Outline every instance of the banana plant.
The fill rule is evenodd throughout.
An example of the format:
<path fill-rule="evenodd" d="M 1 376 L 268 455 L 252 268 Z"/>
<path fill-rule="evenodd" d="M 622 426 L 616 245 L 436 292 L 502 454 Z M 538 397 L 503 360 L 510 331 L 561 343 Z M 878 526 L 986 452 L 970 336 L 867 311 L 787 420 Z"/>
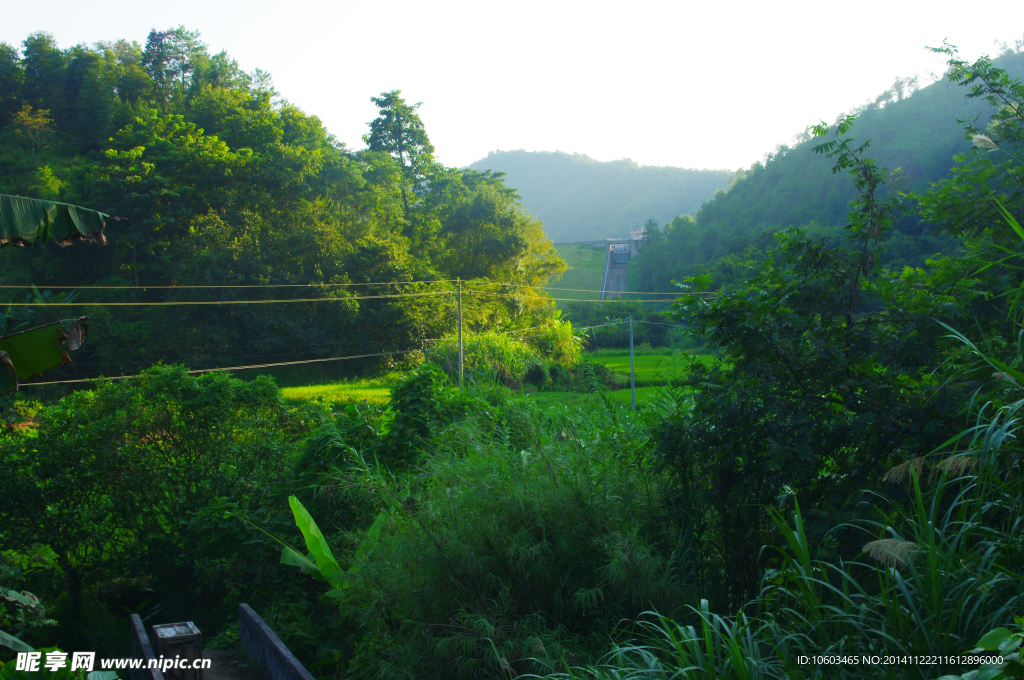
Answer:
<path fill-rule="evenodd" d="M 105 245 L 104 229 L 109 216 L 102 212 L 64 203 L 0 194 L 0 246 L 31 246 L 51 238 L 62 247 L 80 239 Z M 0 337 L 0 394 L 17 390 L 21 382 L 41 376 L 43 371 L 70 362 L 66 350 L 78 349 L 86 333 L 85 316 L 77 319 L 66 319 Z M 38 301 L 43 301 L 38 291 L 33 287 Z"/>
<path fill-rule="evenodd" d="M 310 514 L 295 496 L 290 496 L 288 500 L 297 525 L 303 535 L 309 554 L 304 556 L 292 546 L 285 543 L 280 563 L 296 566 L 316 579 L 325 581 L 335 590 L 343 588 L 345 572 L 336 561 L 325 538 Z"/>
<path fill-rule="evenodd" d="M 86 325 L 87 317 L 82 316 L 76 319 L 66 319 L 0 337 L 0 394 L 17 390 L 20 382 L 41 376 L 43 371 L 71 362 L 66 350 L 75 350 L 79 348 L 86 334 Z"/>
<path fill-rule="evenodd" d="M 32 246 L 49 238 L 63 246 L 79 239 L 105 244 L 104 228 L 110 216 L 97 211 L 65 203 L 0 194 L 0 246 Z"/>

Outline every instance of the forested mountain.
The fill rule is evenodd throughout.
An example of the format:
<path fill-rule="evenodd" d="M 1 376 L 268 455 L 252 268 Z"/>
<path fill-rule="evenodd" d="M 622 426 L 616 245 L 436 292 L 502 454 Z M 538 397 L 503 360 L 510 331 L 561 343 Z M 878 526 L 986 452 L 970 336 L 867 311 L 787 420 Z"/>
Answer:
<path fill-rule="evenodd" d="M 46 33 L 31 34 L 19 49 L 0 43 L 0 192 L 91 206 L 121 219 L 107 224 L 108 245 L 6 249 L 0 253 L 0 285 L 68 286 L 46 300 L 98 304 L 84 310 L 91 318 L 91 337 L 75 365 L 90 375 L 133 372 L 162 359 L 202 367 L 408 350 L 446 333 L 453 325 L 455 278 L 537 286 L 565 268 L 534 218 L 524 211 L 498 174 L 441 167 L 417 113 L 395 90 L 372 99 L 381 112 L 364 138 L 368 149 L 354 152 L 336 141 L 317 119 L 279 97 L 267 73 L 246 74 L 225 52 L 211 54 L 195 33 L 180 29 L 150 33 L 145 45 L 128 41 L 62 48 Z M 476 328 L 532 326 L 551 318 L 553 307 L 542 295 L 518 294 L 467 297 L 465 317 Z M 47 310 L 13 306 L 1 318 L 0 334 L 71 309 Z M 230 301 L 296 298 L 311 302 L 219 306 Z M 24 303 L 26 292 L 6 290 L 0 301 Z M 106 286 L 115 288 L 81 290 L 65 298 L 71 287 Z M 164 306 L 182 300 L 216 305 Z M 141 306 L 109 307 L 100 302 L 137 303 Z M 194 286 L 240 286 L 226 290 Z"/>
<path fill-rule="evenodd" d="M 671 167 L 641 166 L 628 159 L 601 163 L 584 155 L 559 152 L 530 152 L 519 150 L 492 152 L 485 158 L 470 165 L 471 169 L 505 172 L 508 184 L 516 188 L 525 206 L 544 223 L 545 234 L 555 242 L 590 240 L 627 236 L 630 230 L 640 229 L 649 218 L 665 223 L 680 214 L 693 214 L 719 190 L 725 188 L 734 172 L 723 170 L 696 170 Z"/>
<path fill-rule="evenodd" d="M 747 249 L 762 252 L 773 244 L 772 234 L 788 227 L 803 227 L 814 224 L 819 235 L 842 233 L 836 227 L 845 222 L 849 204 L 857 195 L 855 188 L 842 173 L 831 173 L 832 160 L 812 150 L 817 143 L 806 135 L 795 147 L 781 145 L 765 159 L 738 173 L 729 189 L 703 205 L 694 217 L 677 217 L 653 236 L 662 246 L 648 249 L 631 266 L 631 290 L 672 290 L 671 281 L 696 273 L 701 266 L 718 262 L 719 283 L 736 275 L 736 265 L 751 254 Z M 899 81 L 870 104 L 855 109 L 856 120 L 848 136 L 858 144 L 871 142 L 866 152 L 880 167 L 888 169 L 887 182 L 879 191 L 905 195 L 887 253 L 902 265 L 954 245 L 947 239 L 935 240 L 926 233 L 930 214 L 915 203 L 914 196 L 948 175 L 956 157 L 973 148 L 959 121 L 986 120 L 994 109 L 983 99 L 967 97 L 970 91 L 945 78 L 916 91 L 912 82 Z M 1013 77 L 1024 76 L 1024 52 L 1009 52 L 993 62 Z M 980 212 L 991 213 L 991 205 Z"/>

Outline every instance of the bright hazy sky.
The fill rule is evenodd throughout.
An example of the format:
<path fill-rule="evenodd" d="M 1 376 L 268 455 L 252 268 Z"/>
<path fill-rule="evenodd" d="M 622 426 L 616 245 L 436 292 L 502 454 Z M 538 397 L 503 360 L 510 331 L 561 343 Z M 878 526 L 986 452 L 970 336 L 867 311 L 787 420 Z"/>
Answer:
<path fill-rule="evenodd" d="M 583 153 L 600 160 L 630 158 L 641 164 L 732 169 L 748 165 L 821 118 L 828 120 L 876 96 L 900 76 L 943 71 L 944 59 L 923 49 L 947 38 L 968 57 L 999 53 L 992 41 L 1013 43 L 1024 35 L 1024 4 L 1019 0 L 989 0 L 983 3 L 901 1 L 821 2 L 656 2 L 529 0 L 514 2 L 454 2 L 430 0 L 271 2 L 264 0 L 184 0 L 156 3 L 120 0 L 54 0 L 46 4 L 5 3 L 0 40 L 17 46 L 33 31 L 51 32 L 62 46 L 124 38 L 144 43 L 149 30 L 183 26 L 199 31 L 213 54 L 225 49 L 246 71 L 269 70 L 282 96 L 320 119 L 336 137 L 356 149 L 377 111 L 368 98 L 386 90 L 401 89 L 408 102 L 423 102 L 420 112 L 441 163 L 463 167 L 497 149 L 555 150 Z"/>

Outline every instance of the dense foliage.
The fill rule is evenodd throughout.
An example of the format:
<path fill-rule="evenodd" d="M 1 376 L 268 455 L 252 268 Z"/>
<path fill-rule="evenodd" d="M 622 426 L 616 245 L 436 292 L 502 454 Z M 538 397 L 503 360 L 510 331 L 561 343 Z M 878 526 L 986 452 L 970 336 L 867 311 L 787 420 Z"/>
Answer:
<path fill-rule="evenodd" d="M 121 288 L 83 291 L 76 302 L 146 303 L 138 307 L 85 307 L 93 333 L 75 365 L 85 375 L 133 373 L 159 360 L 184 362 L 194 367 L 252 364 L 419 349 L 426 339 L 439 337 L 455 325 L 454 279 L 484 279 L 516 287 L 541 285 L 565 269 L 536 219 L 525 212 L 500 173 L 461 171 L 439 165 L 416 110 L 395 91 L 373 98 L 381 115 L 371 123 L 365 150 L 353 151 L 336 142 L 319 121 L 278 96 L 267 73 L 245 74 L 226 53 L 211 55 L 196 33 L 180 29 L 151 32 L 145 45 L 124 41 L 61 49 L 47 33 L 32 34 L 19 49 L 0 44 L 0 192 L 59 200 L 101 209 L 122 219 L 108 225 L 106 247 L 84 244 L 72 248 L 4 249 L 0 283 L 7 285 L 116 286 Z M 554 307 L 540 295 L 514 288 L 516 296 L 492 295 L 477 304 L 487 310 L 470 319 L 474 328 L 530 327 L 550 318 Z M 165 306 L 175 302 L 227 302 L 254 299 L 298 300 L 279 304 Z M 25 302 L 25 295 L 6 293 L 6 301 Z"/>
<path fill-rule="evenodd" d="M 316 517 L 329 527 L 344 523 L 347 509 L 371 499 L 380 512 L 366 519 L 361 531 L 345 534 L 344 580 L 332 594 L 351 633 L 352 652 L 343 664 L 354 677 L 490 677 L 503 671 L 541 670 L 601 653 L 607 634 L 623 618 L 634 618 L 651 604 L 670 612 L 690 601 L 686 583 L 671 547 L 676 539 L 659 506 L 661 482 L 644 472 L 644 423 L 617 412 L 551 411 L 545 414 L 528 405 L 514 405 L 500 390 L 472 390 L 468 400 L 454 394 L 404 392 L 404 409 L 413 409 L 413 393 L 423 409 L 436 414 L 461 410 L 462 417 L 440 421 L 424 419 L 419 460 L 414 474 L 393 474 L 367 461 L 374 448 L 360 422 L 373 422 L 371 413 L 355 410 L 324 431 L 324 456 L 332 461 L 327 476 L 335 506 L 320 500 Z M 421 382 L 430 371 L 409 379 Z"/>
<path fill-rule="evenodd" d="M 170 617 L 181 614 L 219 624 L 243 595 L 267 597 L 275 585 L 273 552 L 252 543 L 250 534 L 239 523 L 224 521 L 225 510 L 268 523 L 287 495 L 281 473 L 300 459 L 303 440 L 324 414 L 317 409 L 291 413 L 284 406 L 273 382 L 264 378 L 247 384 L 222 373 L 190 377 L 182 367 L 156 367 L 130 381 L 109 382 L 30 413 L 35 427 L 20 428 L 0 439 L 2 551 L 6 559 L 21 570 L 16 582 L 56 607 L 61 642 L 114 655 L 124 651 L 123 623 L 113 615 L 159 606 Z M 288 515 L 277 511 L 277 530 Z"/>

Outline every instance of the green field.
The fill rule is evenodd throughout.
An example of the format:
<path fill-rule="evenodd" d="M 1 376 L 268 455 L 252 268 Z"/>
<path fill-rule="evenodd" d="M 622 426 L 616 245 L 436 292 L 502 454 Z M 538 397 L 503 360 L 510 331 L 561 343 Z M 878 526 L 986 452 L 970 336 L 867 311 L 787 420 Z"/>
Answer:
<path fill-rule="evenodd" d="M 605 259 L 605 250 L 600 247 L 576 244 L 556 247 L 557 252 L 570 267 L 559 281 L 553 282 L 551 288 L 544 288 L 553 297 L 560 300 L 566 299 L 591 300 L 599 299 Z M 572 303 L 559 301 L 557 306 L 564 311 L 568 311 Z M 595 291 L 587 293 L 578 290 Z"/>
<path fill-rule="evenodd" d="M 651 385 L 656 384 L 665 384 L 674 379 L 683 378 L 685 371 L 685 360 L 680 356 L 652 355 L 634 356 L 634 364 L 637 384 Z M 591 361 L 604 364 L 614 372 L 624 375 L 628 377 L 630 373 L 630 357 L 627 353 L 615 355 L 594 357 Z M 713 359 L 713 355 L 693 355 L 703 364 L 708 365 Z"/>
<path fill-rule="evenodd" d="M 323 398 L 336 406 L 364 401 L 379 405 L 387 405 L 393 386 L 403 375 L 399 373 L 391 373 L 381 377 L 301 386 L 281 387 L 282 398 L 291 405 Z M 673 379 L 683 377 L 684 361 L 680 356 L 657 354 L 635 355 L 635 364 L 637 383 L 637 403 L 642 404 L 656 397 L 665 385 Z M 630 404 L 630 392 L 628 388 L 629 362 L 629 353 L 610 354 L 602 352 L 600 356 L 590 356 L 592 361 L 604 364 L 619 376 L 619 383 L 624 389 L 609 390 L 605 393 L 613 403 Z M 559 405 L 569 406 L 600 403 L 600 397 L 595 394 L 579 392 L 543 391 L 526 393 L 524 397 L 543 408 Z M 710 355 L 694 355 L 700 363 L 709 364 L 714 358 Z"/>
<path fill-rule="evenodd" d="M 401 378 L 401 374 L 393 373 L 382 377 L 324 384 L 281 388 L 282 398 L 291 405 L 322 398 L 334 404 L 356 403 L 364 400 L 374 404 L 384 405 L 388 403 L 393 385 Z"/>

